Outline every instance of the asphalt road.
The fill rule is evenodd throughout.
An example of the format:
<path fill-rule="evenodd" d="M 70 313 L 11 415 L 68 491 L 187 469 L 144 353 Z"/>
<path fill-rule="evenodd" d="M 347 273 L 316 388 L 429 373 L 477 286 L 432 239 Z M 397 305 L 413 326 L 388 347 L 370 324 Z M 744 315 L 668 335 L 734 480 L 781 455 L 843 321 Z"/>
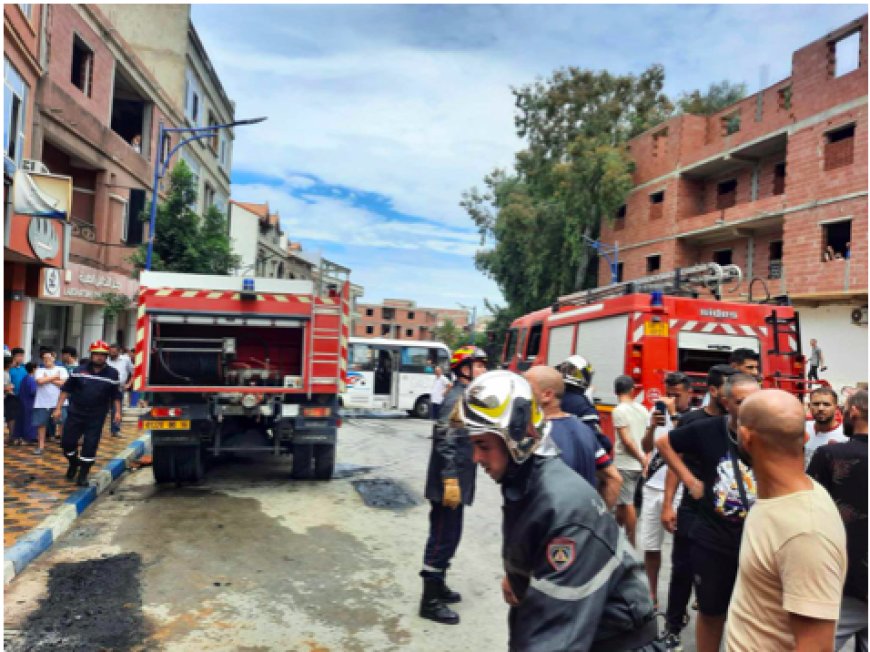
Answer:
<path fill-rule="evenodd" d="M 149 468 L 128 475 L 98 501 L 56 545 L 5 589 L 5 618 L 7 650 L 188 650 L 239 651 L 298 650 L 303 652 L 393 650 L 505 650 L 507 607 L 500 596 L 500 496 L 496 484 L 479 472 L 476 503 L 467 511 L 464 538 L 450 573 L 450 584 L 464 596 L 457 608 L 463 621 L 457 626 L 439 625 L 417 617 L 420 589 L 419 568 L 426 534 L 428 507 L 421 494 L 430 445 L 428 421 L 404 420 L 347 420 L 340 434 L 337 477 L 327 483 L 290 481 L 289 458 L 238 458 L 217 464 L 198 487 L 154 486 Z M 354 483 L 376 480 L 361 487 L 378 506 L 366 506 Z M 660 594 L 666 596 L 668 547 Z M 689 626 L 684 650 L 695 650 Z"/>

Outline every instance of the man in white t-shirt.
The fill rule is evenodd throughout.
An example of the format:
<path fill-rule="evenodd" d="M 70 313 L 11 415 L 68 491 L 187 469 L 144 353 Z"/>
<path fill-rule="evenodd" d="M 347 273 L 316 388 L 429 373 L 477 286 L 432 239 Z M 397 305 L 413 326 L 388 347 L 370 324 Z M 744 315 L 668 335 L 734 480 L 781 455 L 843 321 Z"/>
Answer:
<path fill-rule="evenodd" d="M 829 443 L 849 441 L 843 433 L 842 426 L 836 424 L 836 414 L 838 405 L 836 392 L 831 387 L 819 387 L 810 394 L 810 412 L 813 420 L 806 423 L 807 440 L 804 447 L 805 455 L 805 469 L 809 464 L 816 449 Z"/>
<path fill-rule="evenodd" d="M 654 440 L 667 434 L 690 408 L 691 384 L 689 377 L 680 372 L 671 372 L 665 378 L 665 397 L 656 402 L 657 407 L 651 414 L 649 423 L 642 444 L 643 450 L 651 455 L 647 468 L 646 480 L 643 486 L 642 493 L 641 513 L 639 519 L 639 548 L 644 551 L 644 565 L 649 581 L 653 604 L 658 605 L 657 593 L 659 572 L 661 567 L 661 551 L 665 531 L 661 518 L 664 500 L 667 466 L 658 451 L 654 450 Z M 678 492 L 674 499 L 674 508 L 678 507 L 682 493 Z"/>
<path fill-rule="evenodd" d="M 122 395 L 121 403 L 123 404 L 123 394 L 130 391 L 133 379 L 134 368 L 130 359 L 126 354 L 122 355 L 119 344 L 112 344 L 109 348 L 109 355 L 106 360 L 106 364 L 117 370 L 119 378 Z M 111 409 L 110 431 L 113 437 L 120 437 L 120 422 L 116 422 L 114 415 L 114 402 Z"/>
<path fill-rule="evenodd" d="M 616 467 L 622 477 L 623 482 L 617 502 L 616 517 L 618 524 L 625 527 L 627 537 L 633 546 L 635 545 L 635 532 L 637 517 L 634 505 L 634 496 L 638 481 L 645 466 L 645 458 L 641 444 L 649 419 L 649 413 L 643 406 L 633 400 L 634 382 L 629 376 L 621 375 L 614 380 L 614 387 L 619 403 L 612 413 L 615 434 L 614 457 Z"/>
<path fill-rule="evenodd" d="M 431 418 L 436 421 L 439 417 L 440 409 L 446 393 L 451 386 L 450 382 L 444 375 L 440 366 L 436 366 L 434 371 L 435 375 L 430 391 Z"/>
<path fill-rule="evenodd" d="M 37 387 L 34 403 L 32 422 L 37 429 L 37 447 L 33 452 L 37 455 L 41 455 L 45 444 L 47 426 L 51 411 L 56 407 L 61 388 L 69 375 L 65 367 L 56 364 L 56 352 L 50 348 L 43 348 L 41 355 L 43 366 L 36 369 L 34 375 Z M 62 420 L 56 426 L 56 431 L 58 435 L 62 434 Z"/>

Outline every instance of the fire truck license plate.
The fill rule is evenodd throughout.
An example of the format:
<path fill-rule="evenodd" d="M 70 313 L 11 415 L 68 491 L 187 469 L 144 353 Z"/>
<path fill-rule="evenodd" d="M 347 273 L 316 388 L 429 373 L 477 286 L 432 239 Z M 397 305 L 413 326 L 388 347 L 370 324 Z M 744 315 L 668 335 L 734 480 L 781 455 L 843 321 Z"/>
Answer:
<path fill-rule="evenodd" d="M 669 324 L 666 322 L 651 322 L 645 322 L 644 327 L 644 332 L 645 336 L 660 337 L 667 337 L 669 334 Z"/>
<path fill-rule="evenodd" d="M 190 430 L 190 420 L 176 420 L 170 421 L 146 420 L 142 422 L 142 429 L 159 430 Z"/>

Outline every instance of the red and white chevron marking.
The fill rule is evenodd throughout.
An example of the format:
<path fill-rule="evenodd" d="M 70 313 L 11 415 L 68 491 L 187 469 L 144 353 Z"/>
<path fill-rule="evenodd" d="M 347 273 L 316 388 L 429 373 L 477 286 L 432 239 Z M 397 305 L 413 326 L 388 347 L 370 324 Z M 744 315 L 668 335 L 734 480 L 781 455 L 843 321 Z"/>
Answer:
<path fill-rule="evenodd" d="M 706 322 L 686 320 L 670 319 L 670 329 L 686 332 L 693 332 L 744 336 L 755 337 L 767 337 L 769 330 L 767 326 L 756 326 L 741 324 L 734 324 L 715 322 Z"/>
<path fill-rule="evenodd" d="M 134 378 L 133 387 L 135 391 L 140 391 L 144 386 L 144 365 L 145 331 L 147 324 L 147 320 L 146 309 L 143 295 L 140 292 L 137 312 L 136 335 L 136 340 L 134 356 Z"/>
<path fill-rule="evenodd" d="M 240 300 L 242 294 L 237 291 L 201 290 L 162 288 L 140 288 L 140 297 L 164 297 L 187 299 L 201 299 L 220 300 L 225 299 Z M 311 295 L 256 293 L 256 301 L 283 303 L 297 303 L 310 304 L 312 300 Z M 340 299 L 329 297 L 320 298 L 321 303 L 334 306 Z"/>

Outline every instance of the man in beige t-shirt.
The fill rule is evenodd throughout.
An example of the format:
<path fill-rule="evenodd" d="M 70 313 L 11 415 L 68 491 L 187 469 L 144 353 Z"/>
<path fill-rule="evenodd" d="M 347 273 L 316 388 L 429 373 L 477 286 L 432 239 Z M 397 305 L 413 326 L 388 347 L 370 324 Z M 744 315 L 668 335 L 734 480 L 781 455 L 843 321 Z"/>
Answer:
<path fill-rule="evenodd" d="M 625 527 L 627 537 L 634 547 L 637 517 L 634 505 L 634 494 L 645 464 L 645 456 L 641 444 L 649 419 L 649 413 L 643 406 L 634 400 L 634 381 L 630 376 L 620 375 L 614 380 L 614 390 L 619 402 L 612 414 L 614 430 L 614 457 L 615 465 L 622 478 L 622 485 L 617 499 L 616 518 L 618 524 Z"/>
<path fill-rule="evenodd" d="M 726 631 L 726 651 L 731 652 L 805 650 L 816 652 L 833 650 L 835 625 L 838 617 L 847 563 L 844 529 L 836 507 L 825 489 L 805 474 L 803 468 L 804 413 L 800 402 L 793 396 L 780 390 L 762 390 L 748 397 L 740 407 L 738 452 L 745 462 L 751 464 L 756 479 L 758 500 L 747 517 L 741 543 L 738 577 L 728 612 Z"/>

